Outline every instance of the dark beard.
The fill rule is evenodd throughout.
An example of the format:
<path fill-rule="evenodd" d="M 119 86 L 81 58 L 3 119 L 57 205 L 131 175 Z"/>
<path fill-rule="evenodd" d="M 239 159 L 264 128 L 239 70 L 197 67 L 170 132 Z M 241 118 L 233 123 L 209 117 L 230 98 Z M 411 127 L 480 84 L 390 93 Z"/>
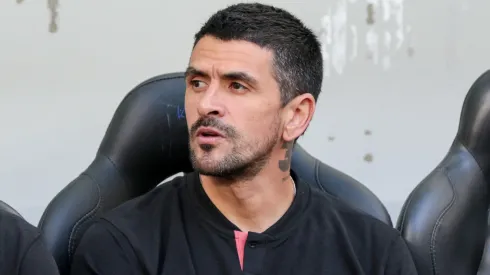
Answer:
<path fill-rule="evenodd" d="M 200 159 L 197 158 L 196 153 L 191 146 L 191 142 L 189 142 L 190 160 L 195 171 L 202 175 L 220 178 L 230 182 L 241 181 L 247 181 L 252 179 L 259 174 L 270 159 L 272 152 L 280 139 L 279 133 L 279 122 L 278 117 L 273 123 L 270 136 L 260 142 L 254 141 L 243 145 L 239 144 L 240 136 L 236 130 L 230 127 L 223 126 L 218 122 L 207 120 L 199 120 L 191 127 L 190 136 L 194 137 L 193 133 L 201 126 L 212 126 L 219 125 L 218 129 L 226 133 L 229 142 L 236 141 L 230 154 L 219 160 L 215 160 L 211 168 L 205 169 L 202 164 L 206 161 L 207 155 L 211 155 L 215 147 L 211 145 L 202 145 L 200 149 L 204 152 L 204 156 Z M 243 154 L 244 151 L 249 151 L 253 154 Z M 228 131 L 232 135 L 228 136 Z"/>
<path fill-rule="evenodd" d="M 271 142 L 269 141 L 260 151 L 258 150 L 250 160 L 246 159 L 234 148 L 232 153 L 217 162 L 212 169 L 204 169 L 197 158 L 194 150 L 190 147 L 190 157 L 192 165 L 195 171 L 202 175 L 221 178 L 227 181 L 247 181 L 252 179 L 260 172 L 270 159 L 270 156 L 276 144 L 276 141 Z M 211 150 L 207 152 L 213 151 Z"/>

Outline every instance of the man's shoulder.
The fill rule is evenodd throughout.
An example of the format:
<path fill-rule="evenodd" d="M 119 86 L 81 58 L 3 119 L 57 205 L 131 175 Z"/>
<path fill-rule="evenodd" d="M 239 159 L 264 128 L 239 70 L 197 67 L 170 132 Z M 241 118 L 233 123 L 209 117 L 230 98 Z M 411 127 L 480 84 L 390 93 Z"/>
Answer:
<path fill-rule="evenodd" d="M 310 224 L 321 224 L 321 228 L 317 228 L 321 233 L 334 236 L 335 242 L 358 259 L 362 266 L 377 269 L 396 270 L 397 266 L 407 269 L 404 273 L 395 272 L 398 274 L 414 274 L 414 266 L 408 248 L 399 231 L 387 224 L 376 218 L 350 206 L 339 199 L 319 190 L 312 190 L 312 205 L 311 209 L 313 212 L 312 218 L 316 220 Z"/>
<path fill-rule="evenodd" d="M 403 238 L 398 230 L 376 218 L 352 207 L 348 205 L 339 199 L 319 190 L 312 190 L 312 210 L 314 213 L 313 218 L 316 219 L 313 224 L 321 224 L 321 228 L 317 230 L 324 230 L 328 235 L 332 236 L 339 248 L 353 257 L 357 258 L 357 261 L 364 270 L 377 270 L 385 274 L 416 274 L 416 269 L 410 252 Z"/>
<path fill-rule="evenodd" d="M 161 244 L 158 243 L 169 233 L 169 224 L 175 224 L 179 216 L 181 210 L 182 200 L 186 199 L 187 191 L 190 181 L 189 175 L 178 176 L 167 182 L 163 183 L 159 186 L 146 194 L 128 201 L 115 208 L 94 220 L 84 233 L 77 250 L 78 257 L 93 257 L 100 254 L 99 250 L 104 251 L 116 248 L 121 250 L 123 254 L 134 255 L 135 251 L 149 255 L 154 252 L 150 252 Z"/>
<path fill-rule="evenodd" d="M 178 175 L 172 179 L 161 184 L 159 186 L 145 194 L 130 200 L 105 213 L 100 217 L 94 220 L 91 231 L 91 235 L 110 234 L 115 234 L 120 235 L 131 240 L 139 238 L 141 234 L 145 234 L 149 229 L 156 230 L 166 230 L 165 225 L 168 225 L 175 216 L 172 213 L 180 210 L 182 200 L 186 200 L 187 192 L 192 177 L 190 174 Z"/>
<path fill-rule="evenodd" d="M 187 189 L 188 175 L 181 175 L 175 177 L 169 181 L 163 183 L 154 189 L 145 194 L 130 200 L 109 211 L 100 218 L 110 221 L 111 223 L 126 222 L 133 220 L 134 222 L 139 223 L 146 220 L 151 216 L 158 216 L 165 213 L 161 213 L 170 210 L 175 203 L 184 195 L 184 190 Z"/>
<path fill-rule="evenodd" d="M 391 244 L 393 240 L 400 238 L 400 234 L 396 229 L 380 220 L 351 206 L 339 199 L 323 191 L 314 189 L 312 192 L 313 208 L 318 214 L 328 218 L 335 230 L 341 230 L 347 234 L 356 241 L 359 238 L 364 238 L 369 237 L 377 242 L 387 245 Z"/>

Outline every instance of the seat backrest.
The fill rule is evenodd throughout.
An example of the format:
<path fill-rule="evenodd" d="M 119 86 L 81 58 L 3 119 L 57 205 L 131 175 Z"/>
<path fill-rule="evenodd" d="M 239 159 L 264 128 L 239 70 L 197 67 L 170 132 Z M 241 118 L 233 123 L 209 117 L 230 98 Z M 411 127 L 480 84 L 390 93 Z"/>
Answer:
<path fill-rule="evenodd" d="M 10 213 L 18 216 L 21 217 L 21 215 L 12 207 L 6 203 L 2 201 L 0 201 L 0 211 L 2 211 Z"/>
<path fill-rule="evenodd" d="M 397 226 L 411 249 L 419 274 L 476 274 L 480 266 L 485 243 L 487 228 L 488 209 L 490 200 L 489 184 L 490 152 L 490 70 L 477 79 L 470 89 L 464 101 L 458 131 L 455 139 L 448 153 L 442 161 L 412 192 L 405 203 L 397 222 Z"/>
<path fill-rule="evenodd" d="M 184 110 L 185 81 L 183 73 L 173 73 L 155 77 L 140 84 L 127 95 L 116 110 L 94 160 L 89 167 L 63 189 L 50 203 L 44 213 L 39 224 L 45 242 L 57 261 L 61 274 L 68 274 L 71 258 L 79 241 L 90 221 L 124 202 L 147 192 L 175 173 L 192 171 L 188 149 L 188 133 Z M 384 206 L 375 195 L 354 179 L 322 163 L 303 150 L 299 144 L 293 149 L 292 168 L 296 174 L 313 185 L 357 208 L 391 225 L 391 220 Z"/>

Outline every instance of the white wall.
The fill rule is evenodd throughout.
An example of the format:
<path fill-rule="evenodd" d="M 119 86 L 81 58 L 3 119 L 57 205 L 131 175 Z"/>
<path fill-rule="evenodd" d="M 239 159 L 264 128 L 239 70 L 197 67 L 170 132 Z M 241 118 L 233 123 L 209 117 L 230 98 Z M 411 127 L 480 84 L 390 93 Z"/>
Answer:
<path fill-rule="evenodd" d="M 490 7 L 490 1 L 471 0 L 344 0 L 283 2 L 268 1 L 291 10 L 322 36 L 325 45 L 326 75 L 324 88 L 313 123 L 300 143 L 316 157 L 360 180 L 383 200 L 395 220 L 406 196 L 425 175 L 436 166 L 446 152 L 456 132 L 460 109 L 465 94 L 471 83 L 490 65 L 490 41 L 484 26 L 490 22 L 486 15 Z M 223 0 L 216 1 L 107 0 L 61 1 L 59 31 L 54 34 L 48 32 L 49 14 L 46 1 L 26 1 L 19 5 L 13 0 L 0 1 L 0 198 L 13 206 L 31 222 L 36 223 L 50 199 L 90 163 L 115 109 L 122 98 L 133 86 L 154 75 L 184 69 L 190 52 L 194 33 L 211 13 L 231 2 Z M 374 6 L 374 25 L 368 25 L 369 2 Z M 366 153 L 373 154 L 373 162 L 366 162 L 363 158 Z M 369 137 L 363 133 L 366 129 L 373 133 Z"/>

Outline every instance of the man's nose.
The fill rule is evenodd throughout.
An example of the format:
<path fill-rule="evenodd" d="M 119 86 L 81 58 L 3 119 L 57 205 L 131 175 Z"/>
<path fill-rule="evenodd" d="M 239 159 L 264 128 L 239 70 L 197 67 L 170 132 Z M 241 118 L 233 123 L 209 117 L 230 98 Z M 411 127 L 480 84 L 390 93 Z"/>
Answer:
<path fill-rule="evenodd" d="M 201 116 L 218 116 L 220 117 L 224 115 L 224 107 L 222 97 L 218 85 L 213 85 L 208 88 L 202 95 L 202 96 L 199 100 L 198 107 L 198 111 Z"/>

